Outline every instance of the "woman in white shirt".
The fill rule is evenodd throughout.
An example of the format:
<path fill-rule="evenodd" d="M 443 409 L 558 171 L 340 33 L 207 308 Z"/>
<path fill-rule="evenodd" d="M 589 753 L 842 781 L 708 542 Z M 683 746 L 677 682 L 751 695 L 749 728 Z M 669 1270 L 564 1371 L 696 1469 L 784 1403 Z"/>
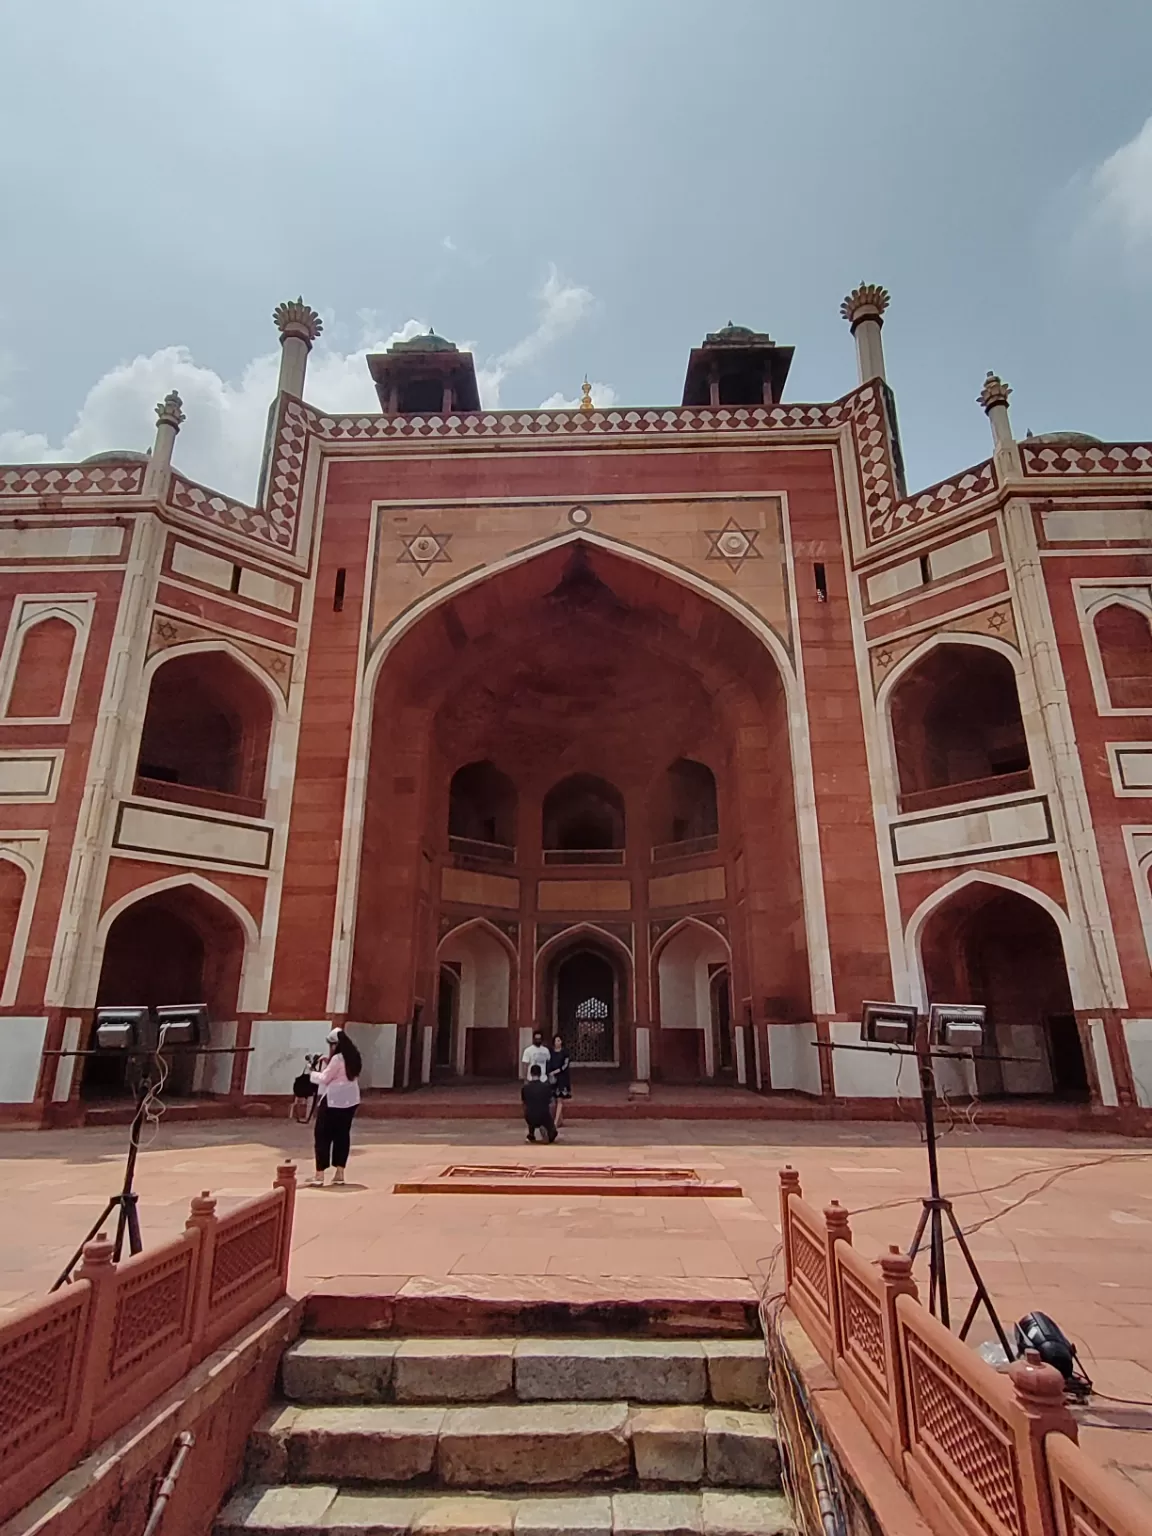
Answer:
<path fill-rule="evenodd" d="M 322 1069 L 309 1073 L 318 1090 L 314 1138 L 316 1173 L 309 1182 L 312 1187 L 323 1187 L 325 1173 L 330 1165 L 334 1166 L 334 1185 L 343 1185 L 350 1148 L 351 1127 L 360 1099 L 359 1076 L 363 1065 L 360 1052 L 344 1031 L 337 1029 L 328 1033 L 329 1059 Z"/>

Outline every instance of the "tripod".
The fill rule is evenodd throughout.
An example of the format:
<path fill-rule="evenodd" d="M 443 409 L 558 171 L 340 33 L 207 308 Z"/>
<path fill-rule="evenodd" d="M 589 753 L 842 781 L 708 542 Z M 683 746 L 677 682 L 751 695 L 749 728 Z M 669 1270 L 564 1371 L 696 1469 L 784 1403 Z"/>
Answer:
<path fill-rule="evenodd" d="M 1007 1358 L 1013 1360 L 1016 1352 L 1010 1344 L 964 1234 L 955 1217 L 951 1201 L 940 1193 L 934 1106 L 936 1085 L 930 1047 L 925 1045 L 917 1050 L 931 1193 L 923 1199 L 923 1209 L 907 1256 L 914 1261 L 922 1246 L 927 1231 L 929 1248 L 929 1311 L 950 1329 L 950 1305 L 945 1250 L 945 1222 L 956 1241 L 975 1287 L 974 1294 L 958 1336 L 965 1340 L 981 1304 L 985 1308 Z"/>
<path fill-rule="evenodd" d="M 126 1235 L 131 1255 L 142 1252 L 142 1241 L 139 1222 L 138 1199 L 133 1186 L 141 1132 L 153 1086 L 151 1075 L 145 1067 L 136 1086 L 136 1108 L 130 1131 L 129 1148 L 121 1190 L 110 1198 L 51 1288 L 52 1292 L 71 1281 L 72 1273 L 83 1257 L 84 1248 L 98 1235 L 113 1213 L 118 1213 L 113 1258 L 118 1263 L 122 1256 Z"/>

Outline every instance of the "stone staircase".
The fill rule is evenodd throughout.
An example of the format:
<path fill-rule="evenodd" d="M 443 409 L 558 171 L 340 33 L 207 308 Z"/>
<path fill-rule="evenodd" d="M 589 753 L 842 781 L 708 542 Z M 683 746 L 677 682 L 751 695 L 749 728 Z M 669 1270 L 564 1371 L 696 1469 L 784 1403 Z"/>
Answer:
<path fill-rule="evenodd" d="M 749 1331 L 742 1337 L 651 1336 L 685 1329 L 682 1313 L 671 1327 L 631 1312 L 619 1337 L 304 1337 L 287 1352 L 282 1365 L 282 1400 L 268 1410 L 250 1437 L 246 1483 L 217 1517 L 216 1536 L 407 1536 L 648 1536 L 795 1536 L 787 1503 L 780 1491 L 780 1461 L 763 1341 Z M 468 1317 L 468 1332 L 477 1333 L 477 1316 Z"/>

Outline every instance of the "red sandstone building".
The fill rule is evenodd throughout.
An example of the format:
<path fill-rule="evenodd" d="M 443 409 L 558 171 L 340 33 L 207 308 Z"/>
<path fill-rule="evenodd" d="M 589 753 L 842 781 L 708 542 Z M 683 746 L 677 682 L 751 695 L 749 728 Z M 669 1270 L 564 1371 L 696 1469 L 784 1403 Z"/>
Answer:
<path fill-rule="evenodd" d="M 120 1061 L 51 1055 L 86 1043 L 97 1004 L 207 1001 L 214 1043 L 250 1050 L 202 1058 L 174 1089 L 211 1095 L 279 1095 L 333 1021 L 348 1021 L 379 1090 L 466 1077 L 512 1078 L 528 1030 L 563 1031 L 577 1060 L 632 1080 L 726 1082 L 859 1107 L 909 1091 L 890 1055 L 819 1051 L 814 1043 L 855 1041 L 863 999 L 986 1001 L 1000 1053 L 1022 1060 L 955 1069 L 951 1090 L 1126 1108 L 1152 1106 L 1152 448 L 1063 434 L 1014 441 L 1004 385 L 990 375 L 980 398 L 992 424 L 993 456 L 918 494 L 907 493 L 881 345 L 884 290 L 861 287 L 843 305 L 856 337 L 860 384 L 828 405 L 783 400 L 792 349 L 731 326 L 692 351 L 678 407 L 483 412 L 471 356 L 430 335 L 369 359 L 381 413 L 334 418 L 306 404 L 305 367 L 319 319 L 299 301 L 276 310 L 284 353 L 257 504 L 248 507 L 191 482 L 171 466 L 181 402 L 163 401 L 152 455 L 107 453 L 81 464 L 0 468 L 0 1097 L 13 1117 L 62 1118 L 119 1089 Z"/>

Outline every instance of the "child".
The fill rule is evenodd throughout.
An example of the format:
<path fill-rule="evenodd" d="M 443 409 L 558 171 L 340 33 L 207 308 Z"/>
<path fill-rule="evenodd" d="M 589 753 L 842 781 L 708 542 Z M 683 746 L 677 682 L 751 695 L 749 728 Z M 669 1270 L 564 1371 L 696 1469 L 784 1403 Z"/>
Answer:
<path fill-rule="evenodd" d="M 541 1129 L 546 1133 L 548 1142 L 553 1143 L 557 1138 L 557 1130 L 552 1116 L 553 1086 L 544 1079 L 540 1064 L 533 1064 L 530 1068 L 529 1080 L 522 1085 L 521 1094 L 527 1131 L 527 1142 L 535 1143 L 537 1129 Z"/>

